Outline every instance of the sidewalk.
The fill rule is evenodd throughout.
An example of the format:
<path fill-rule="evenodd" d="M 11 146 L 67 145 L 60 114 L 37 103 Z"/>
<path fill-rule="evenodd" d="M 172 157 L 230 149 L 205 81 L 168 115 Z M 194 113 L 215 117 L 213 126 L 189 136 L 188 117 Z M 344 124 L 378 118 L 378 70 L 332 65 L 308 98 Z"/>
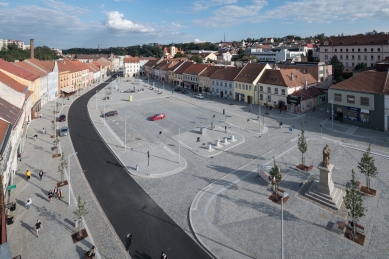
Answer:
<path fill-rule="evenodd" d="M 22 158 L 14 178 L 17 188 L 11 192 L 11 201 L 17 201 L 16 210 L 11 212 L 14 217 L 14 223 L 7 226 L 8 237 L 13 257 L 19 255 L 23 258 L 85 258 L 84 254 L 95 244 L 98 252 L 95 258 L 130 258 L 105 215 L 102 211 L 83 174 L 78 161 L 75 156 L 71 157 L 71 186 L 72 190 L 71 203 L 69 207 L 68 184 L 61 189 L 65 197 L 61 200 L 53 199 L 50 204 L 47 195 L 48 191 L 53 189 L 60 180 L 60 175 L 57 170 L 60 158 L 52 158 L 53 151 L 51 149 L 54 138 L 52 138 L 51 122 L 54 118 L 54 102 L 48 102 L 41 110 L 42 118 L 34 119 L 28 126 L 26 146 L 22 154 Z M 84 225 L 90 237 L 74 244 L 71 237 L 75 232 L 73 211 L 76 207 L 76 198 L 79 194 L 86 203 L 86 208 L 89 213 L 84 218 Z M 69 136 L 60 137 L 59 152 L 64 152 L 68 162 L 68 155 L 75 153 Z M 69 100 L 58 99 L 57 102 L 64 105 L 57 106 L 59 111 L 56 115 L 66 114 L 71 104 L 76 97 Z M 35 234 L 35 224 L 38 218 L 43 226 L 38 238 Z M 32 205 L 28 211 L 24 206 L 25 202 L 29 196 L 32 200 Z M 24 174 L 28 168 L 31 172 L 31 179 L 27 181 Z M 39 179 L 38 172 L 42 169 L 45 173 L 41 182 Z M 57 122 L 57 128 L 67 126 L 67 122 Z M 43 127 L 47 130 L 45 136 L 41 132 Z M 38 134 L 38 138 L 34 140 L 33 135 Z M 68 179 L 66 171 L 64 178 Z M 90 91 L 94 87 L 88 87 Z"/>

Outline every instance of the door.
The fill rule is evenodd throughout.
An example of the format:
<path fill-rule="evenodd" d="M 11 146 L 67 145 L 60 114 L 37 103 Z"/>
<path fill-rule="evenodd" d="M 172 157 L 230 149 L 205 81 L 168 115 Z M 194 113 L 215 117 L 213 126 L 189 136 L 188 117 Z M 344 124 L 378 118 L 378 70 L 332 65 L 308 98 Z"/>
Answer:
<path fill-rule="evenodd" d="M 247 96 L 248 98 L 248 104 L 252 104 L 252 96 Z"/>
<path fill-rule="evenodd" d="M 223 97 L 223 91 L 220 91 L 220 97 Z"/>

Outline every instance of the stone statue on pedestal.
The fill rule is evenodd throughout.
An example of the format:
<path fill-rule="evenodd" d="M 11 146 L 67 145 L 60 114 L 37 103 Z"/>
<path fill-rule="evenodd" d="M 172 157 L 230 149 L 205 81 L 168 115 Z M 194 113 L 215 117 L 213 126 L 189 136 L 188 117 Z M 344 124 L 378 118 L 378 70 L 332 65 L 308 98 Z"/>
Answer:
<path fill-rule="evenodd" d="M 329 160 L 330 162 L 330 152 L 331 152 L 329 148 L 329 146 L 327 143 L 323 150 L 323 158 L 322 165 L 326 167 L 328 167 L 330 163 Z"/>

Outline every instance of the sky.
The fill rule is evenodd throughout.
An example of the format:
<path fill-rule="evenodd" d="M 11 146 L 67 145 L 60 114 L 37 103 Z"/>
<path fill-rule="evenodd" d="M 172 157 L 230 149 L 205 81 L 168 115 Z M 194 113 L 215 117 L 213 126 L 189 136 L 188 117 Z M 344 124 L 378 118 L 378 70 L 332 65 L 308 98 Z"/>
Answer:
<path fill-rule="evenodd" d="M 368 32 L 375 30 L 389 32 L 389 9 L 388 0 L 352 0 L 291 0 L 287 1 L 277 0 L 93 0 L 68 0 L 64 1 L 48 0 L 0 0 L 0 39 L 12 39 L 21 40 L 28 44 L 32 37 L 35 41 L 35 46 L 45 46 L 62 49 L 67 49 L 75 47 L 90 48 L 124 47 L 141 44 L 156 43 L 162 44 L 192 42 L 219 42 L 224 40 L 224 33 L 226 41 L 239 41 L 246 38 L 281 37 L 288 35 L 294 35 L 305 37 L 325 33 L 325 35 L 349 35 Z"/>

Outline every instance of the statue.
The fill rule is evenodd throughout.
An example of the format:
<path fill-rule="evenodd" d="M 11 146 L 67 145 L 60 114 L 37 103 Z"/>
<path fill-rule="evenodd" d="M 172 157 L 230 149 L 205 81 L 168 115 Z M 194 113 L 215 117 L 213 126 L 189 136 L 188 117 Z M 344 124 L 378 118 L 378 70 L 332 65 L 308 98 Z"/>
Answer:
<path fill-rule="evenodd" d="M 323 150 L 323 160 L 322 165 L 326 167 L 330 166 L 329 165 L 330 157 L 330 151 L 329 146 L 327 143 Z"/>

